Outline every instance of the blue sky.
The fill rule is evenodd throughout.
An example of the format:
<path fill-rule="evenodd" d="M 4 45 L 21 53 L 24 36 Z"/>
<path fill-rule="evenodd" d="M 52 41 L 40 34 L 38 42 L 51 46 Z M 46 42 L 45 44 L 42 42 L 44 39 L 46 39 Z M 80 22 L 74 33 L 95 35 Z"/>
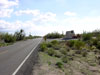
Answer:
<path fill-rule="evenodd" d="M 54 32 L 56 31 L 62 33 L 63 30 L 64 34 L 67 30 L 75 30 L 76 33 L 82 33 L 84 31 L 92 31 L 96 29 L 100 29 L 100 0 L 0 0 L 0 31 L 6 32 L 13 33 L 18 30 L 20 29 L 24 29 L 27 35 L 31 33 L 31 34 L 36 35 L 44 35 L 50 32 Z"/>

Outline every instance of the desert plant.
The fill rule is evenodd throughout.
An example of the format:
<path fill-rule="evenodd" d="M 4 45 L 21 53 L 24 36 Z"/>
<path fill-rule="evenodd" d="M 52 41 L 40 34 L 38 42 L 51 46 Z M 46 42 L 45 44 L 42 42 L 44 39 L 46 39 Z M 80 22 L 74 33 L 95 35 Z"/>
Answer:
<path fill-rule="evenodd" d="M 46 49 L 47 51 L 47 45 L 44 41 L 40 46 L 40 50 L 44 52 Z"/>
<path fill-rule="evenodd" d="M 51 41 L 52 44 L 55 45 L 59 43 L 57 40 L 55 40 Z"/>
<path fill-rule="evenodd" d="M 50 48 L 47 50 L 48 55 L 53 56 L 55 55 L 55 53 L 54 49 Z"/>
<path fill-rule="evenodd" d="M 16 38 L 12 35 L 7 33 L 5 34 L 4 34 L 3 38 L 6 43 L 11 43 L 15 42 Z"/>
<path fill-rule="evenodd" d="M 56 65 L 58 68 L 62 68 L 63 67 L 63 63 L 61 62 L 57 62 Z"/>
<path fill-rule="evenodd" d="M 65 55 L 67 54 L 67 50 L 63 48 L 62 49 L 61 47 L 60 52 Z"/>
<path fill-rule="evenodd" d="M 100 42 L 98 42 L 96 46 L 99 50 L 100 48 Z"/>
<path fill-rule="evenodd" d="M 85 46 L 85 43 L 82 41 L 76 40 L 75 39 L 74 48 L 79 49 L 80 49 L 80 48 Z"/>
<path fill-rule="evenodd" d="M 74 40 L 69 40 L 71 41 L 67 41 L 66 45 L 70 47 L 73 47 L 75 42 Z"/>
<path fill-rule="evenodd" d="M 45 35 L 46 37 L 51 39 L 56 38 L 60 38 L 64 36 L 64 35 L 61 34 L 57 32 L 52 32 L 54 33 L 47 33 L 49 34 Z"/>
<path fill-rule="evenodd" d="M 64 55 L 60 52 L 59 51 L 55 51 L 55 52 L 54 56 L 59 58 Z"/>
<path fill-rule="evenodd" d="M 85 31 L 82 35 L 82 39 L 83 41 L 87 41 L 91 39 L 92 38 L 92 34 L 90 33 L 86 33 Z"/>
<path fill-rule="evenodd" d="M 67 56 L 64 56 L 62 59 L 62 60 L 64 63 L 68 63 L 68 61 L 69 61 Z"/>
<path fill-rule="evenodd" d="M 49 48 L 53 46 L 54 45 L 50 42 L 48 42 L 47 44 L 47 48 L 48 46 Z"/>
<path fill-rule="evenodd" d="M 19 32 L 15 32 L 14 36 L 16 37 L 16 41 L 24 40 L 25 36 L 24 30 L 21 29 Z"/>

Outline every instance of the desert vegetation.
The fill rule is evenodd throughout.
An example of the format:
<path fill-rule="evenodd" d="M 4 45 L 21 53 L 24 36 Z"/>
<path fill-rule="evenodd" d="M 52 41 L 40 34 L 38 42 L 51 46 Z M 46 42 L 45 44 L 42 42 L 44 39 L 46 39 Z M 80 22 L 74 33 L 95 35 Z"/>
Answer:
<path fill-rule="evenodd" d="M 50 42 L 46 41 L 41 44 L 39 54 L 39 59 L 40 57 L 39 63 L 42 64 L 40 67 L 42 66 L 43 68 L 46 64 L 46 70 L 44 69 L 40 69 L 41 71 L 37 72 L 43 75 L 48 75 L 48 71 L 49 69 L 49 73 L 52 75 L 52 72 L 56 74 L 54 75 L 99 75 L 100 73 L 100 31 L 98 30 L 95 31 L 91 32 L 83 32 L 85 33 L 81 34 L 81 38 L 76 40 L 66 40 L 60 41 L 54 40 Z"/>
<path fill-rule="evenodd" d="M 51 32 L 53 33 L 48 33 L 48 34 L 44 36 L 47 38 L 52 39 L 56 38 L 60 38 L 64 37 L 64 34 L 63 33 L 61 34 L 57 32 Z"/>
<path fill-rule="evenodd" d="M 0 33 L 0 48 L 2 46 L 6 46 L 12 44 L 17 41 L 25 40 L 29 39 L 38 38 L 41 36 L 32 36 L 31 34 L 28 36 L 26 36 L 24 30 L 22 29 L 20 31 L 16 31 L 14 34 L 5 33 L 1 32 L 3 33 Z"/>

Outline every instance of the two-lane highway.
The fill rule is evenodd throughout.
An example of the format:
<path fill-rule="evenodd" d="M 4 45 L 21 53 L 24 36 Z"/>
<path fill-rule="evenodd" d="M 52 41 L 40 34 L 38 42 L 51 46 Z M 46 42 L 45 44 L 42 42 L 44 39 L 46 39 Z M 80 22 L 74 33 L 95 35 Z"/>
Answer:
<path fill-rule="evenodd" d="M 1 47 L 0 50 L 0 75 L 12 75 L 14 72 L 23 61 L 32 50 L 34 48 L 39 44 L 42 39 L 43 38 L 37 38 L 39 39 L 35 39 L 24 41 L 18 42 L 12 45 L 10 45 L 6 47 Z"/>

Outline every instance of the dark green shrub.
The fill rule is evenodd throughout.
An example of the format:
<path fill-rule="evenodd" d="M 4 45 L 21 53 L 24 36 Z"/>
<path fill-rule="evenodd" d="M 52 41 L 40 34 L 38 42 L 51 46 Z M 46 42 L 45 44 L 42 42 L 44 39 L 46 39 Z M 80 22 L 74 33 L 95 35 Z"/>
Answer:
<path fill-rule="evenodd" d="M 64 35 L 61 34 L 57 32 L 53 32 L 55 33 L 48 33 L 46 36 L 45 34 L 46 38 L 54 39 L 55 38 L 60 38 L 64 36 Z"/>
<path fill-rule="evenodd" d="M 74 40 L 69 40 L 71 41 L 67 41 L 66 45 L 70 46 L 68 47 L 73 47 L 75 42 Z"/>
<path fill-rule="evenodd" d="M 51 41 L 52 44 L 55 45 L 59 43 L 57 40 L 55 40 Z"/>
<path fill-rule="evenodd" d="M 54 49 L 51 48 L 47 50 L 48 55 L 53 56 L 55 55 L 55 53 Z"/>
<path fill-rule="evenodd" d="M 80 49 L 80 48 L 85 46 L 85 43 L 83 41 L 77 40 L 71 40 L 67 42 L 67 45 L 70 47 L 77 48 L 75 49 Z"/>
<path fill-rule="evenodd" d="M 76 49 L 80 49 L 80 48 L 85 46 L 85 43 L 82 41 L 76 40 L 74 44 L 74 46 Z"/>
<path fill-rule="evenodd" d="M 14 36 L 16 37 L 16 41 L 24 40 L 25 36 L 24 30 L 21 29 L 19 32 L 15 32 Z"/>
<path fill-rule="evenodd" d="M 97 43 L 97 48 L 100 49 L 100 42 Z"/>
<path fill-rule="evenodd" d="M 64 63 L 68 63 L 68 61 L 69 61 L 67 56 L 66 56 L 62 58 L 62 60 Z"/>
<path fill-rule="evenodd" d="M 91 39 L 92 38 L 92 34 L 90 33 L 83 33 L 82 36 L 83 41 L 87 41 Z"/>
<path fill-rule="evenodd" d="M 97 45 L 98 41 L 97 39 L 93 39 L 91 40 L 93 44 L 93 45 Z"/>
<path fill-rule="evenodd" d="M 47 47 L 49 47 L 49 48 L 53 46 L 53 45 L 50 41 L 48 44 L 47 42 Z"/>
<path fill-rule="evenodd" d="M 40 46 L 40 50 L 44 52 L 45 51 L 47 50 L 47 45 L 44 41 Z"/>
<path fill-rule="evenodd" d="M 87 52 L 85 51 L 83 51 L 82 54 L 83 57 L 86 57 L 87 56 Z"/>
<path fill-rule="evenodd" d="M 63 63 L 61 62 L 57 62 L 56 65 L 58 68 L 63 68 Z"/>
<path fill-rule="evenodd" d="M 15 42 L 16 38 L 12 35 L 7 33 L 3 36 L 4 41 L 7 43 L 11 43 Z"/>

